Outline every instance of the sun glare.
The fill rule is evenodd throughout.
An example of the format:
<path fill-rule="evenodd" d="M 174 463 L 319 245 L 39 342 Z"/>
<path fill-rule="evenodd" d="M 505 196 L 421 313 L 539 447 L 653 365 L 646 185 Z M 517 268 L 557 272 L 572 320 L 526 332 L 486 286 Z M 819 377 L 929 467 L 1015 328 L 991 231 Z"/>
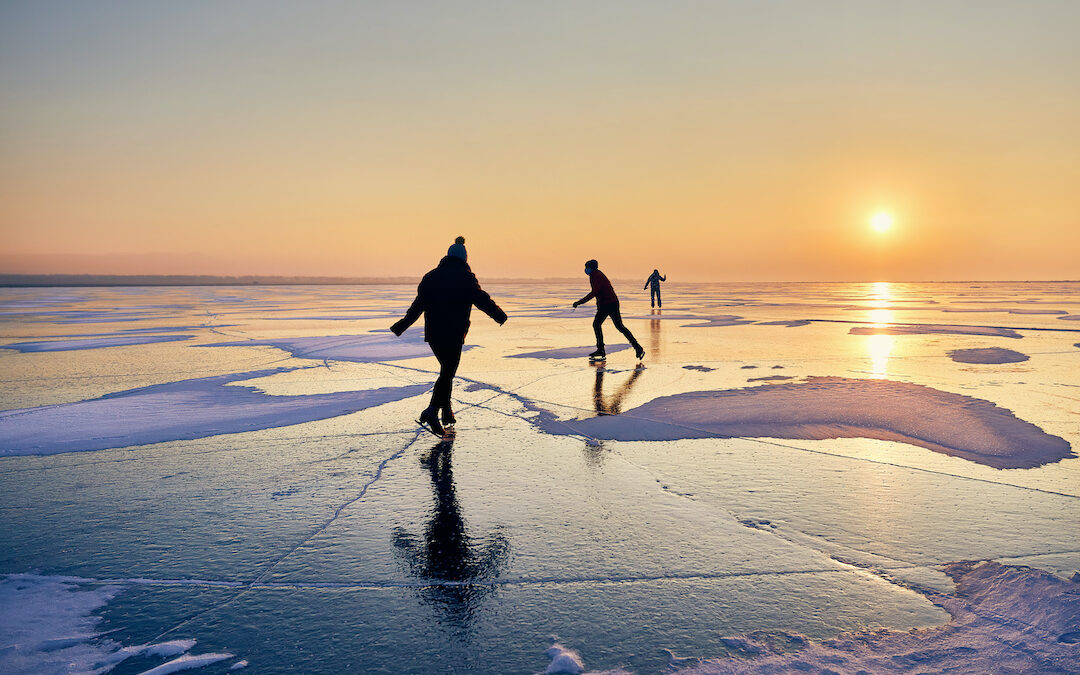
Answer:
<path fill-rule="evenodd" d="M 872 215 L 869 222 L 872 229 L 879 233 L 887 231 L 892 227 L 894 220 L 892 214 L 884 211 L 880 211 Z"/>

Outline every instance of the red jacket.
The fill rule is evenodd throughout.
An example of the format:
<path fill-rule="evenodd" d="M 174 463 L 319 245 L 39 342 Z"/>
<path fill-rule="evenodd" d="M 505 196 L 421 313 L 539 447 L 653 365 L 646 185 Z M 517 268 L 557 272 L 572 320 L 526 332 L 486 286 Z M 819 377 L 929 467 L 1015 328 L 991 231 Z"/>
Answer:
<path fill-rule="evenodd" d="M 597 268 L 589 275 L 590 279 L 591 291 L 585 297 L 578 301 L 578 304 L 583 304 L 591 299 L 595 297 L 598 305 L 615 303 L 619 302 L 618 298 L 614 291 L 612 286 L 606 275 Z"/>

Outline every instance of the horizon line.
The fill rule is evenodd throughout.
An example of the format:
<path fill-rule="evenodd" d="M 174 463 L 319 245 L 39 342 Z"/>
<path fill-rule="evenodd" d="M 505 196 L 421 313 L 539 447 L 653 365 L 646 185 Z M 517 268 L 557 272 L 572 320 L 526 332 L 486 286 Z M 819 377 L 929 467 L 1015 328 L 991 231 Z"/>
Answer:
<path fill-rule="evenodd" d="M 130 286 L 245 286 L 268 285 L 413 285 L 419 280 L 418 276 L 352 277 L 338 276 L 290 275 L 196 275 L 174 274 L 152 275 L 92 274 L 0 274 L 0 287 L 107 287 Z M 879 280 L 803 280 L 741 281 L 737 280 L 715 281 L 690 280 L 684 281 L 674 280 L 668 283 L 723 284 L 760 283 L 767 284 L 793 283 L 802 284 L 873 283 L 945 283 L 954 284 L 977 283 L 1079 283 L 1079 279 L 980 279 L 958 280 Z M 524 284 L 565 283 L 581 281 L 576 277 L 490 277 L 484 283 L 520 283 Z M 631 277 L 615 279 L 619 281 L 632 281 Z"/>

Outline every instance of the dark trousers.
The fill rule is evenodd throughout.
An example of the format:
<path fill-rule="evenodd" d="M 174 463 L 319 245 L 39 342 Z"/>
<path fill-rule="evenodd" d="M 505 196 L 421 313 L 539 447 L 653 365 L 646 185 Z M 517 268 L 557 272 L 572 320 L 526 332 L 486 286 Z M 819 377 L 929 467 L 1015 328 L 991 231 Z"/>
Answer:
<path fill-rule="evenodd" d="M 610 316 L 615 327 L 626 337 L 630 344 L 635 346 L 638 344 L 635 338 L 630 331 L 623 323 L 620 311 L 620 306 L 618 302 L 610 303 L 598 304 L 597 311 L 593 324 L 597 347 L 601 350 L 604 346 L 604 340 L 601 326 L 605 319 Z"/>
<path fill-rule="evenodd" d="M 660 288 L 658 285 L 651 287 L 650 291 L 650 295 L 652 307 L 658 304 L 661 308 L 662 306 Z"/>
<path fill-rule="evenodd" d="M 430 405 L 432 407 L 450 412 L 451 408 L 450 400 L 453 381 L 460 362 L 463 344 L 459 342 L 429 342 L 429 346 L 440 364 L 440 372 L 433 389 Z"/>

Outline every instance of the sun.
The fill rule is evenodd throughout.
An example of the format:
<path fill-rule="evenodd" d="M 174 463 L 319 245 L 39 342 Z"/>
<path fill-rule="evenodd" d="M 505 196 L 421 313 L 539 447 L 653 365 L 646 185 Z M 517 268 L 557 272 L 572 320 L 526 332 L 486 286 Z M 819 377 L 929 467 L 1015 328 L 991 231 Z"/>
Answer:
<path fill-rule="evenodd" d="M 879 211 L 871 216 L 869 221 L 871 228 L 877 232 L 882 233 L 887 231 L 892 228 L 895 219 L 891 213 L 884 211 Z"/>

